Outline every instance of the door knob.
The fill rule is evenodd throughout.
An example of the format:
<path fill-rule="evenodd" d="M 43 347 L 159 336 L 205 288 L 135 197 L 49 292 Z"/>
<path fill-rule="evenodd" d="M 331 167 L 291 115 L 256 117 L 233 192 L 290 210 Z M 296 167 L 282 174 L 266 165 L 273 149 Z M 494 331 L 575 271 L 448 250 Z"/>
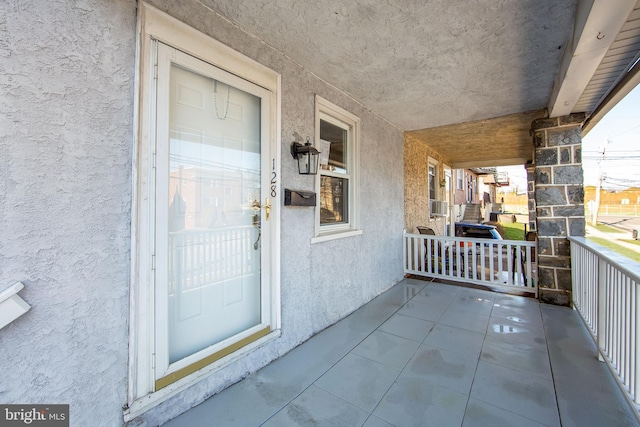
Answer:
<path fill-rule="evenodd" d="M 270 198 L 266 198 L 264 204 L 260 206 L 260 202 L 257 200 L 253 200 L 251 206 L 251 208 L 255 211 L 259 211 L 262 207 L 265 211 L 265 220 L 269 222 L 270 216 L 270 211 L 272 207 L 271 203 L 270 202 Z"/>

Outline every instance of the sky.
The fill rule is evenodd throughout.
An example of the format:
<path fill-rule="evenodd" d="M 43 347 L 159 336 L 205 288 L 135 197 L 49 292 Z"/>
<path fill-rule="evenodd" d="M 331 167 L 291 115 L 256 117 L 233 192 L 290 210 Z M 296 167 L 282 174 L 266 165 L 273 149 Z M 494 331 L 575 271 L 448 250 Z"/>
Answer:
<path fill-rule="evenodd" d="M 640 187 L 640 85 L 633 90 L 610 111 L 583 139 L 582 153 L 585 185 L 596 185 L 601 169 L 603 176 L 603 188 L 620 190 L 630 186 Z"/>
<path fill-rule="evenodd" d="M 640 187 L 640 85 L 633 90 L 605 115 L 595 127 L 583 138 L 582 153 L 585 185 L 596 186 L 601 172 L 603 177 L 602 187 L 611 190 L 619 190 L 632 186 Z M 511 183 L 509 190 L 513 191 L 517 187 L 518 192 L 526 192 L 526 172 L 523 166 L 511 166 L 509 167 L 498 167 L 498 171 L 506 171 L 509 175 Z"/>
<path fill-rule="evenodd" d="M 510 184 L 508 187 L 505 187 L 505 191 L 508 192 L 516 191 L 518 194 L 522 193 L 526 193 L 527 189 L 527 174 L 524 165 L 520 165 L 516 166 L 497 167 L 498 172 L 507 172 L 509 176 Z"/>

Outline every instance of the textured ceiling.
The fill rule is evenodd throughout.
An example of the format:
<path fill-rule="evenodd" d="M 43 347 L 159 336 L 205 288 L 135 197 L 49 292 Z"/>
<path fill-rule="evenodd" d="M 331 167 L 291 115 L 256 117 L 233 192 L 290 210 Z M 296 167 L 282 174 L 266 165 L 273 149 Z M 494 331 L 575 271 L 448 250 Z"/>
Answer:
<path fill-rule="evenodd" d="M 523 164 L 532 161 L 533 151 L 532 139 L 530 134 L 531 124 L 535 119 L 545 116 L 545 110 L 534 110 L 528 112 L 509 115 L 467 123 L 450 125 L 407 132 L 407 136 L 423 142 L 436 151 L 454 168 L 461 168 L 516 165 Z"/>
<path fill-rule="evenodd" d="M 577 0 L 486 0 L 464 1 L 438 0 L 323 0 L 307 1 L 285 0 L 254 0 L 245 2 L 234 0 L 200 0 L 206 5 L 293 59 L 320 77 L 344 91 L 403 130 L 414 130 L 496 117 L 544 108 L 548 101 L 566 42 L 570 36 Z"/>

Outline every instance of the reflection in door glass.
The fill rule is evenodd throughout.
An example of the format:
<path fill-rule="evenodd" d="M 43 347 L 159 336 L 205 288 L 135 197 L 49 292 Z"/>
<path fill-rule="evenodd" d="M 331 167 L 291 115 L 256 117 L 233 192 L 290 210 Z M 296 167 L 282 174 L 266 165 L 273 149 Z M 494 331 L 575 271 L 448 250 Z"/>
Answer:
<path fill-rule="evenodd" d="M 170 75 L 170 110 L 168 235 L 168 299 L 169 359 L 172 363 L 231 337 L 260 323 L 260 245 L 256 244 L 260 235 L 259 213 L 251 208 L 252 201 L 260 199 L 260 98 L 209 77 L 172 64 Z"/>

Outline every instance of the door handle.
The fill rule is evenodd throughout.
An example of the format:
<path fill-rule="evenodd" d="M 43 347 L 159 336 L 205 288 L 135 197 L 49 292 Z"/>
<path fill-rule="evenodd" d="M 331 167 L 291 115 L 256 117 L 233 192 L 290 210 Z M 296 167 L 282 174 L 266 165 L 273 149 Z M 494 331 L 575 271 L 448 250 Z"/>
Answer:
<path fill-rule="evenodd" d="M 265 201 L 265 202 L 262 207 L 265 209 L 265 220 L 268 221 L 269 221 L 270 217 L 270 211 L 272 207 L 270 202 L 270 198 L 266 198 Z"/>
<path fill-rule="evenodd" d="M 272 207 L 271 203 L 270 202 L 270 198 L 266 198 L 264 204 L 260 206 L 260 202 L 257 200 L 253 200 L 251 207 L 254 211 L 259 211 L 262 207 L 265 211 L 265 220 L 268 221 L 270 220 L 270 211 Z"/>

